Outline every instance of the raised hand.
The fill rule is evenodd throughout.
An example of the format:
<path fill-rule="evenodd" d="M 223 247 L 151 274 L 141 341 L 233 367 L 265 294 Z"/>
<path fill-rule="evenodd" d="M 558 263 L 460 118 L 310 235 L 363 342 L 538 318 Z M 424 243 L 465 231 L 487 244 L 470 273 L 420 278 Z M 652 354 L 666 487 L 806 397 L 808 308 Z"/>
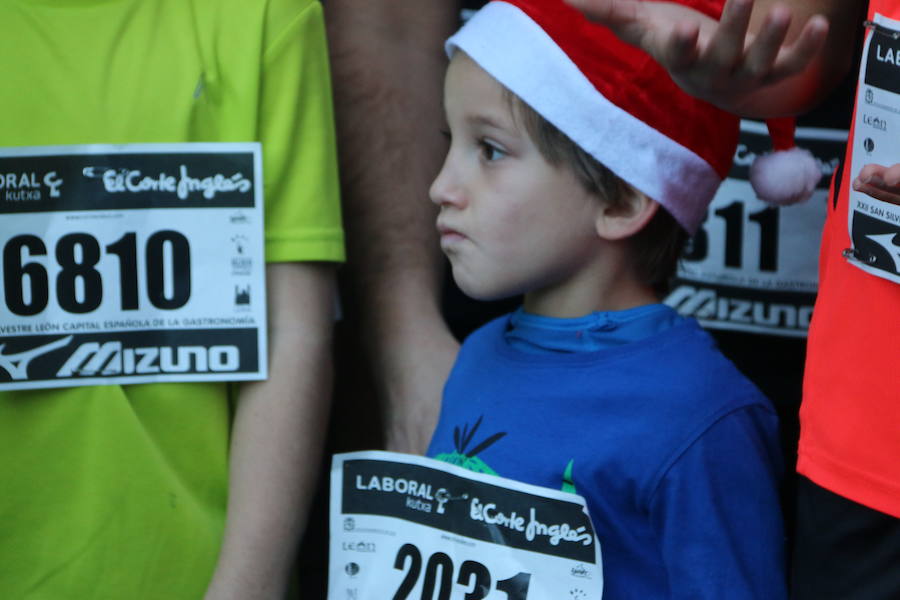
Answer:
<path fill-rule="evenodd" d="M 751 26 L 754 0 L 728 0 L 719 22 L 691 8 L 676 3 L 632 0 L 566 0 L 570 5 L 583 11 L 588 18 L 608 26 L 624 41 L 639 46 L 664 66 L 676 82 L 687 92 L 743 116 L 776 116 L 790 108 L 782 97 L 760 97 L 775 84 L 811 68 L 823 56 L 829 25 L 825 17 L 805 12 L 808 18 L 798 33 L 788 36 L 796 11 L 770 0 L 757 1 L 763 12 L 755 16 L 753 32 Z"/>

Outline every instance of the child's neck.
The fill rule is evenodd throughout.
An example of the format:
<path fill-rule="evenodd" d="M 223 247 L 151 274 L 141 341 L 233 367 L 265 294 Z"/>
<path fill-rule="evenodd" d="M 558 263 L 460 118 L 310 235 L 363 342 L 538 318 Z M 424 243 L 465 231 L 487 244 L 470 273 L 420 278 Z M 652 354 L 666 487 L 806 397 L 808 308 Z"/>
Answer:
<path fill-rule="evenodd" d="M 571 318 L 584 316 L 593 312 L 610 311 L 618 311 L 660 302 L 659 298 L 651 287 L 641 283 L 632 277 L 607 277 L 605 281 L 598 281 L 578 287 L 561 290 L 534 290 L 524 294 L 523 309 L 532 314 L 560 318 Z"/>

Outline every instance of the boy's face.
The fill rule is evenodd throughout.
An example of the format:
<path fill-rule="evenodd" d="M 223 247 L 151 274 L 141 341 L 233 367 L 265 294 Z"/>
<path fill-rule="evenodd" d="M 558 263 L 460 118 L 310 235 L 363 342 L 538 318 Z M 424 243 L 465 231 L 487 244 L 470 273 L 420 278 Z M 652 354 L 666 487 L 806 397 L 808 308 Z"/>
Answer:
<path fill-rule="evenodd" d="M 476 299 L 493 299 L 526 293 L 526 309 L 549 316 L 572 316 L 558 313 L 558 307 L 570 306 L 572 293 L 596 284 L 591 264 L 597 259 L 600 241 L 594 226 L 603 204 L 583 187 L 571 169 L 549 165 L 512 112 L 512 106 L 501 85 L 462 52 L 457 52 L 450 64 L 445 81 L 444 104 L 452 142 L 441 171 L 431 187 L 430 197 L 441 208 L 437 223 L 443 251 L 449 257 L 456 282 L 465 293 Z"/>

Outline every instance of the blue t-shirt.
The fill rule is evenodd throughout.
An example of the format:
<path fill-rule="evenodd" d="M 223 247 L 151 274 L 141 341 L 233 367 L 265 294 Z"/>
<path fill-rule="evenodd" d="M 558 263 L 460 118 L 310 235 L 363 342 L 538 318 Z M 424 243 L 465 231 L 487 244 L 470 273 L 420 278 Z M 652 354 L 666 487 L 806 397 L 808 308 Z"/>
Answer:
<path fill-rule="evenodd" d="M 535 353 L 574 352 L 589 352 L 626 344 L 644 339 L 660 333 L 686 320 L 666 304 L 652 304 L 635 307 L 627 310 L 594 312 L 579 318 L 555 318 L 529 313 L 520 308 L 511 314 L 504 335 L 507 342 L 517 349 Z"/>
<path fill-rule="evenodd" d="M 781 464 L 777 419 L 766 398 L 717 351 L 711 338 L 690 319 L 668 318 L 664 312 L 648 309 L 646 317 L 656 323 L 610 345 L 592 344 L 600 350 L 572 351 L 557 341 L 574 331 L 561 320 L 522 319 L 522 313 L 500 317 L 472 334 L 465 342 L 445 388 L 441 415 L 427 455 L 473 469 L 551 488 L 573 491 L 585 497 L 603 552 L 604 600 L 693 599 L 750 599 L 779 600 L 785 598 L 784 539 L 778 493 Z M 545 330 L 555 321 L 558 325 L 555 338 Z M 591 322 L 607 322 L 595 315 Z M 618 327 L 606 326 L 614 336 Z"/>

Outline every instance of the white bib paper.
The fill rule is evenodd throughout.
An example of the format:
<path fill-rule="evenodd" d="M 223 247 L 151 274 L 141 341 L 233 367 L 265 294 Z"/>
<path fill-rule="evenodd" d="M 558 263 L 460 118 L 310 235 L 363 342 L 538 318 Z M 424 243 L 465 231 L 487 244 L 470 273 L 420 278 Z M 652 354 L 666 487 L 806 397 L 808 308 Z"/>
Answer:
<path fill-rule="evenodd" d="M 229 381 L 266 378 L 266 336 L 261 149 L 257 143 L 204 143 L 70 146 L 0 149 L 0 253 L 0 390 L 167 381 Z"/>
<path fill-rule="evenodd" d="M 900 22 L 876 14 L 875 19 L 876 26 L 868 33 L 863 53 L 856 108 L 852 161 L 849 176 L 854 180 L 865 165 L 874 163 L 887 167 L 900 163 Z M 852 264 L 871 274 L 900 284 L 900 206 L 879 200 L 851 188 L 848 224 L 852 248 L 846 254 Z"/>
<path fill-rule="evenodd" d="M 377 451 L 337 454 L 332 461 L 331 486 L 329 580 L 328 600 L 438 599 L 443 600 L 601 600 L 603 584 L 600 549 L 582 497 L 474 472 L 429 458 Z"/>

